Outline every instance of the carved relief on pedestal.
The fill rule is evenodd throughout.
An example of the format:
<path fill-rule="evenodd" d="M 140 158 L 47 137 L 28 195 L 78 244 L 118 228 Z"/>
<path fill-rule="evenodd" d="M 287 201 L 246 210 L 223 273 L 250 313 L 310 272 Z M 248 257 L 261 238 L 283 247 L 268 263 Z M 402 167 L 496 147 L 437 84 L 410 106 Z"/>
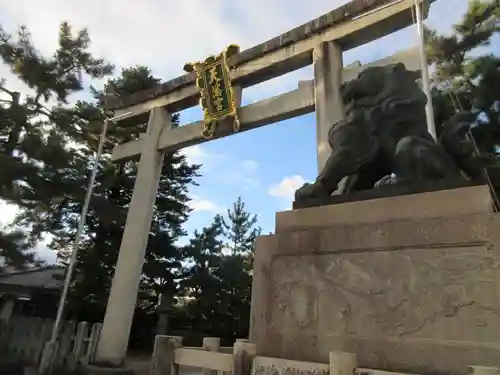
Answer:
<path fill-rule="evenodd" d="M 278 358 L 262 357 L 256 357 L 254 361 L 252 375 L 329 375 L 329 364 L 323 364 L 290 360 Z"/>
<path fill-rule="evenodd" d="M 318 315 L 318 290 L 313 285 L 309 285 L 299 282 L 290 282 L 292 283 L 283 284 L 277 287 L 276 294 L 276 301 L 278 309 L 286 316 L 286 319 L 293 319 L 299 327 L 304 328 L 308 327 L 312 323 L 316 323 Z"/>
<path fill-rule="evenodd" d="M 285 366 L 283 367 L 275 365 L 257 365 L 254 372 L 254 375 L 328 375 L 328 370 L 313 369 L 315 368 L 309 369 L 305 369 L 299 368 L 292 366 Z"/>
<path fill-rule="evenodd" d="M 471 341 L 480 340 L 495 342 L 499 340 L 498 333 L 488 327 L 500 316 L 499 285 L 499 264 L 497 254 L 485 245 L 473 245 L 465 247 L 406 249 L 352 253 L 342 253 L 302 256 L 280 256 L 273 261 L 271 272 L 273 283 L 274 303 L 271 307 L 271 327 L 277 331 L 313 330 L 319 335 L 342 334 L 370 337 Z"/>

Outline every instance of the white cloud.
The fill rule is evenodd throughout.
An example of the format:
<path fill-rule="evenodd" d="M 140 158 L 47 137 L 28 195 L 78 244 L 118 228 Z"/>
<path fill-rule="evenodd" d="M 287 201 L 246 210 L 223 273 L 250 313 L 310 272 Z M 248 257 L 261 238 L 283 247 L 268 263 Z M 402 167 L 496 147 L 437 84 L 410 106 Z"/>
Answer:
<path fill-rule="evenodd" d="M 9 90 L 24 93 L 30 92 L 29 87 L 23 82 L 14 74 L 10 71 L 9 67 L 0 62 L 0 78 L 5 79 L 8 84 L 6 86 Z M 8 94 L 2 92 L 0 95 L 0 99 L 10 99 L 10 95 L 9 97 Z M 1 11 L 1 6 L 0 9 Z"/>
<path fill-rule="evenodd" d="M 57 253 L 49 248 L 47 246 L 52 238 L 50 235 L 45 235 L 43 241 L 38 244 L 32 251 L 36 253 L 39 259 L 44 260 L 48 264 L 55 264 L 57 257 Z M 6 227 L 12 223 L 16 215 L 19 211 L 19 209 L 16 205 L 10 204 L 4 201 L 0 201 L 0 210 L 1 214 L 0 219 L 0 227 Z"/>
<path fill-rule="evenodd" d="M 4 201 L 0 201 L 0 213 L 1 211 L 0 220 L 0 226 L 3 226 L 8 225 L 12 223 L 15 217 L 15 216 L 19 211 L 18 207 L 16 205 L 10 204 Z"/>
<path fill-rule="evenodd" d="M 5 26 L 10 29 L 23 22 L 29 27 L 38 46 L 45 52 L 50 52 L 57 43 L 58 24 L 65 20 L 76 27 L 87 27 L 91 33 L 93 51 L 103 56 L 112 57 L 119 66 L 129 66 L 139 63 L 181 73 L 184 62 L 197 60 L 222 49 L 231 43 L 237 43 L 244 49 L 273 37 L 338 6 L 349 0 L 322 0 L 306 3 L 300 0 L 257 0 L 250 2 L 236 2 L 228 0 L 196 0 L 176 1 L 146 0 L 139 2 L 131 0 L 90 0 L 84 3 L 61 0 L 46 0 L 42 3 L 36 0 L 20 0 L 16 1 L 3 1 L 1 7 Z"/>
<path fill-rule="evenodd" d="M 0 22 L 8 32 L 14 32 L 18 24 L 26 24 L 31 32 L 36 46 L 45 54 L 51 54 L 56 46 L 58 37 L 58 25 L 63 21 L 67 21 L 75 28 L 88 28 L 92 40 L 91 49 L 97 56 L 108 58 L 120 68 L 141 64 L 150 67 L 155 75 L 167 80 L 182 74 L 185 62 L 200 60 L 225 48 L 228 44 L 237 43 L 243 50 L 263 42 L 344 4 L 350 0 L 317 0 L 313 1 L 293 0 L 262 0 L 244 1 L 222 0 L 193 0 L 173 1 L 151 0 L 136 1 L 132 0 L 90 0 L 83 2 L 60 0 L 24 0 L 10 1 L 0 1 Z M 304 70 L 291 73 L 245 90 L 244 97 L 252 101 L 295 88 L 299 79 L 312 79 L 310 67 Z M 346 61 L 361 60 L 392 50 L 407 48 L 409 37 L 413 43 L 417 41 L 414 30 L 405 30 L 389 43 L 385 40 L 347 52 Z M 441 22 L 447 9 L 444 1 L 435 3 L 431 8 L 430 19 L 426 23 L 433 27 L 454 23 L 467 4 L 466 0 L 455 0 L 458 9 L 446 23 Z M 0 77 L 7 77 L 12 87 L 26 88 L 14 79 L 4 66 L 0 66 Z"/>
<path fill-rule="evenodd" d="M 187 157 L 187 161 L 191 164 L 202 164 L 206 163 L 209 159 L 209 153 L 205 152 L 205 150 L 199 145 L 195 145 L 190 147 L 185 148 L 180 151 L 183 155 Z"/>
<path fill-rule="evenodd" d="M 219 167 L 221 163 L 227 160 L 226 155 L 220 153 L 208 152 L 200 145 L 195 145 L 180 150 L 180 153 L 184 154 L 187 158 L 188 163 L 193 164 L 202 164 L 202 173 L 208 172 L 212 170 L 216 167 Z"/>
<path fill-rule="evenodd" d="M 219 213 L 223 211 L 223 208 L 222 208 L 215 203 L 209 200 L 207 200 L 195 195 L 191 195 L 191 200 L 188 204 L 188 205 L 193 211 L 194 212 L 208 212 Z"/>
<path fill-rule="evenodd" d="M 56 263 L 57 259 L 57 252 L 53 250 L 52 250 L 42 243 L 39 243 L 33 250 L 41 260 L 45 261 L 47 264 L 51 265 Z"/>
<path fill-rule="evenodd" d="M 194 0 L 176 1 L 144 0 L 140 2 L 129 0 L 89 0 L 85 3 L 61 0 L 19 0 L 15 1 L 2 1 L 0 7 L 0 22 L 8 32 L 14 32 L 18 24 L 26 24 L 31 32 L 35 45 L 45 54 L 51 54 L 57 45 L 58 25 L 63 21 L 67 21 L 75 28 L 88 28 L 92 40 L 91 49 L 97 56 L 108 58 L 120 68 L 142 64 L 151 68 L 154 74 L 164 79 L 171 79 L 184 73 L 182 69 L 186 62 L 200 60 L 225 48 L 228 44 L 237 43 L 244 50 L 274 37 L 347 2 L 349 0 L 317 0 L 313 2 L 304 2 L 300 0 L 255 0 L 251 2 L 224 0 Z M 250 91 L 245 90 L 245 97 L 257 95 L 269 96 L 269 89 L 273 95 L 282 91 L 284 83 L 287 89 L 296 87 L 297 75 L 292 73 L 293 77 L 271 81 Z M 6 76 L 11 83 L 12 76 L 0 68 L 0 76 Z"/>
<path fill-rule="evenodd" d="M 299 188 L 306 182 L 302 176 L 298 175 L 293 176 L 284 178 L 281 182 L 277 184 L 272 186 L 268 189 L 268 193 L 272 196 L 279 197 L 285 199 L 289 201 L 294 201 L 294 195 L 295 191 Z"/>

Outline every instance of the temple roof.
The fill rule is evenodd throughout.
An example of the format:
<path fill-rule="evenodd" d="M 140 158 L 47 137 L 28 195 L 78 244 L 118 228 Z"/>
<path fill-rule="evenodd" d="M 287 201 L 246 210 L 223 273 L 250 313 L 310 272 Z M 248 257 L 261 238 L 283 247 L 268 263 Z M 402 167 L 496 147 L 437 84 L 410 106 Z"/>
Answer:
<path fill-rule="evenodd" d="M 30 288 L 41 288 L 45 289 L 58 290 L 63 288 L 65 269 L 57 266 L 50 266 L 46 267 L 43 267 L 0 274 L 0 285 L 16 286 Z"/>

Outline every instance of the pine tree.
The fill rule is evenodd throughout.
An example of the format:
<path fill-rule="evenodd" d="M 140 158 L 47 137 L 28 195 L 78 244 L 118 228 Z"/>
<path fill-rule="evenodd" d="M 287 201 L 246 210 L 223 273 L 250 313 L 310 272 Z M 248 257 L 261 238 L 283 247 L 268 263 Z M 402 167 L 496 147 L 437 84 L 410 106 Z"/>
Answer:
<path fill-rule="evenodd" d="M 6 265 L 12 267 L 15 269 L 22 269 L 28 266 L 42 265 L 44 263 L 38 260 L 37 260 L 34 252 L 29 250 L 32 248 L 31 243 L 27 239 L 24 232 L 19 229 L 15 230 L 0 228 L 0 258 L 3 262 L 0 266 L 0 274 Z"/>
<path fill-rule="evenodd" d="M 500 31 L 499 25 L 500 15 L 500 3 L 495 0 L 484 1 L 472 0 L 462 20 L 454 26 L 452 36 L 439 35 L 435 30 L 426 30 L 427 46 L 429 61 L 433 70 L 432 78 L 434 86 L 434 95 L 433 100 L 436 117 L 436 124 L 441 124 L 455 113 L 464 110 L 477 112 L 477 124 L 472 130 L 475 138 L 482 152 L 497 154 L 497 147 L 500 143 L 500 57 L 489 52 L 483 53 L 477 48 L 489 46 L 493 36 Z"/>
<path fill-rule="evenodd" d="M 260 234 L 261 230 L 256 226 L 257 222 L 257 215 L 252 215 L 245 210 L 245 204 L 240 196 L 233 205 L 232 209 L 227 209 L 227 216 L 228 220 L 223 219 L 222 223 L 224 228 L 224 233 L 227 239 L 227 245 L 231 250 L 233 254 L 248 254 L 252 252 L 255 239 Z"/>
<path fill-rule="evenodd" d="M 472 111 L 477 115 L 475 123 L 471 126 L 471 134 L 482 156 L 489 159 L 488 174 L 498 197 L 500 194 L 500 61 L 500 57 L 483 48 L 490 46 L 492 39 L 500 30 L 500 3 L 496 0 L 481 1 L 477 0 L 470 0 L 467 11 L 460 22 L 454 26 L 452 35 L 439 35 L 435 30 L 426 30 L 428 56 L 431 67 L 434 71 L 432 77 L 434 87 L 433 94 L 433 102 L 436 126 L 440 125 L 456 113 L 460 111 Z"/>
<path fill-rule="evenodd" d="M 71 95 L 84 90 L 83 82 L 88 78 L 100 78 L 111 72 L 113 67 L 102 60 L 94 58 L 89 51 L 90 40 L 86 29 L 73 33 L 67 22 L 60 26 L 59 45 L 53 55 L 49 58 L 42 56 L 33 45 L 26 27 L 20 27 L 16 36 L 9 35 L 0 26 L 0 57 L 16 76 L 29 87 L 30 92 L 22 94 L 8 88 L 5 80 L 0 78 L 0 162 L 2 166 L 2 172 L 0 176 L 0 198 L 40 217 L 44 216 L 47 211 L 56 210 L 65 194 L 66 167 L 70 164 L 79 164 L 70 146 L 71 136 L 78 129 L 70 120 L 63 115 Z M 30 262 L 34 259 L 28 250 L 42 237 L 43 233 L 36 220 L 28 222 L 21 220 L 13 228 L 11 234 L 9 229 L 1 234 L 0 257 L 9 262 L 14 259 Z M 29 237 L 23 238 L 22 234 L 29 234 Z"/>
<path fill-rule="evenodd" d="M 186 329 L 207 334 L 220 335 L 221 311 L 221 290 L 223 281 L 219 278 L 222 253 L 224 247 L 222 219 L 218 214 L 211 223 L 200 231 L 195 231 L 193 237 L 183 250 L 185 264 L 180 285 L 187 302 L 185 310 L 188 322 Z"/>
<path fill-rule="evenodd" d="M 26 28 L 21 28 L 18 37 L 14 39 L 2 31 L 0 35 L 0 53 L 3 59 L 12 69 L 35 93 L 24 97 L 9 90 L 2 84 L 1 89 L 8 99 L 2 99 L 0 110 L 0 134 L 1 160 L 6 167 L 0 178 L 1 197 L 24 208 L 15 220 L 16 228 L 28 228 L 29 236 L 20 239 L 18 232 L 7 233 L 0 241 L 6 259 L 18 262 L 24 250 L 26 262 L 31 260 L 28 250 L 48 232 L 55 238 L 50 246 L 59 251 L 60 259 L 65 263 L 72 247 L 90 175 L 95 165 L 94 158 L 103 121 L 108 114 L 105 110 L 105 92 L 111 91 L 119 95 L 126 95 L 152 87 L 159 82 L 146 67 L 137 67 L 123 70 L 119 78 L 108 81 L 103 91 L 90 88 L 94 101 L 80 101 L 69 105 L 69 95 L 84 90 L 83 79 L 100 78 L 111 72 L 112 66 L 92 57 L 88 50 L 90 43 L 87 31 L 82 29 L 73 38 L 69 24 L 63 23 L 60 30 L 59 47 L 50 60 L 41 56 L 31 44 Z M 80 247 L 77 270 L 70 297 L 70 311 L 86 312 L 88 320 L 100 320 L 104 311 L 136 175 L 136 163 L 132 161 L 115 164 L 110 162 L 110 154 L 115 144 L 136 139 L 146 126 L 146 122 L 130 127 L 110 126 L 104 153 L 98 164 L 98 176 Z M 173 280 L 180 267 L 181 254 L 176 245 L 177 239 L 184 234 L 182 226 L 189 214 L 187 189 L 197 174 L 198 166 L 188 165 L 185 157 L 178 153 L 166 155 L 148 245 L 141 290 L 141 307 L 150 310 L 160 292 L 176 289 Z M 178 116 L 173 116 L 174 127 L 178 122 Z M 17 256 L 13 249 L 16 245 L 18 250 Z"/>
<path fill-rule="evenodd" d="M 70 297 L 70 311 L 75 314 L 85 311 L 86 315 L 79 318 L 90 320 L 101 320 L 104 313 L 122 237 L 124 227 L 137 173 L 137 164 L 134 160 L 115 164 L 110 162 L 110 154 L 115 144 L 135 139 L 145 130 L 146 123 L 131 127 L 111 126 L 103 154 L 98 166 L 98 173 L 86 221 L 87 225 L 79 250 L 77 270 Z M 144 311 L 152 312 L 160 293 L 175 294 L 177 287 L 174 281 L 181 267 L 180 262 L 182 254 L 176 241 L 185 234 L 182 227 L 189 214 L 187 189 L 197 176 L 198 165 L 188 165 L 185 156 L 177 152 L 165 155 L 148 242 L 139 295 L 139 307 Z M 90 145 L 80 152 L 85 166 L 84 174 L 78 169 L 68 173 L 68 188 L 64 202 L 50 215 L 46 215 L 43 227 L 50 228 L 55 237 L 52 246 L 60 251 L 62 256 L 72 245 L 90 172 L 93 167 L 96 142 L 95 132 L 105 119 L 104 95 L 111 90 L 118 95 L 125 95 L 155 86 L 159 81 L 143 66 L 123 70 L 121 76 L 108 82 L 103 91 L 92 90 L 96 103 L 79 102 L 72 110 L 71 116 L 76 119 L 84 130 L 79 140 L 83 146 L 86 139 Z M 178 126 L 178 115 L 173 115 L 174 126 Z"/>
<path fill-rule="evenodd" d="M 244 201 L 239 197 L 232 207 L 227 210 L 227 220 L 223 219 L 222 223 L 226 240 L 225 249 L 230 250 L 230 254 L 225 255 L 221 260 L 221 264 L 219 277 L 222 281 L 221 299 L 224 325 L 222 328 L 224 337 L 234 339 L 247 337 L 249 329 L 253 262 L 253 248 L 256 237 L 261 234 L 261 229 L 257 225 L 257 215 L 252 215 L 246 211 Z"/>
<path fill-rule="evenodd" d="M 253 247 L 255 239 L 260 233 L 261 229 L 257 225 L 257 216 L 249 214 L 245 209 L 245 204 L 239 197 L 231 209 L 227 210 L 227 219 L 217 214 L 211 225 L 206 227 L 201 232 L 195 231 L 194 236 L 184 250 L 186 264 L 181 284 L 183 290 L 188 300 L 186 310 L 188 323 L 186 328 L 195 331 L 220 337 L 230 344 L 237 338 L 244 338 L 248 336 L 250 313 L 250 306 L 252 277 Z"/>

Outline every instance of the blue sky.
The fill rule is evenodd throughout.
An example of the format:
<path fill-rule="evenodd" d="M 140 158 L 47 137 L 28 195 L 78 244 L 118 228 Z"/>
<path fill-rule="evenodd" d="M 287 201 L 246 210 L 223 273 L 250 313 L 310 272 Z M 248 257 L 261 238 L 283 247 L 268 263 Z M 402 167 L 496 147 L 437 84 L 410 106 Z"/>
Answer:
<path fill-rule="evenodd" d="M 310 3 L 299 0 L 254 0 L 245 2 L 230 0 L 166 0 L 107 0 L 90 0 L 84 3 L 70 0 L 0 0 L 0 22 L 8 32 L 23 22 L 32 32 L 34 41 L 43 53 L 51 53 L 56 43 L 58 24 L 65 19 L 77 27 L 87 27 L 93 40 L 92 51 L 123 68 L 140 64 L 150 67 L 155 75 L 165 80 L 171 79 L 181 74 L 185 62 L 203 59 L 206 55 L 217 53 L 230 43 L 236 43 L 245 49 L 262 42 L 348 2 L 341 0 L 316 0 Z M 203 164 L 199 186 L 192 189 L 194 211 L 186 228 L 191 232 L 209 223 L 216 212 L 224 212 L 239 196 L 243 197 L 249 211 L 258 215 L 260 224 L 265 232 L 273 232 L 275 212 L 291 208 L 293 190 L 306 180 L 313 180 L 317 172 L 315 120 L 314 113 L 245 133 L 238 134 L 184 150 L 190 161 Z M 343 61 L 346 65 L 356 60 L 367 63 L 417 45 L 416 27 L 410 27 L 345 53 Z M 243 103 L 259 100 L 296 88 L 299 80 L 312 79 L 312 71 L 310 67 L 244 90 Z M 438 0 L 432 7 L 426 25 L 446 33 L 466 10 L 468 0 Z M 9 86 L 21 90 L 28 90 L 0 63 L 0 77 L 7 78 Z M 181 123 L 188 123 L 202 118 L 199 107 L 181 112 Z M 52 261 L 55 257 L 40 246 L 41 256 Z"/>

